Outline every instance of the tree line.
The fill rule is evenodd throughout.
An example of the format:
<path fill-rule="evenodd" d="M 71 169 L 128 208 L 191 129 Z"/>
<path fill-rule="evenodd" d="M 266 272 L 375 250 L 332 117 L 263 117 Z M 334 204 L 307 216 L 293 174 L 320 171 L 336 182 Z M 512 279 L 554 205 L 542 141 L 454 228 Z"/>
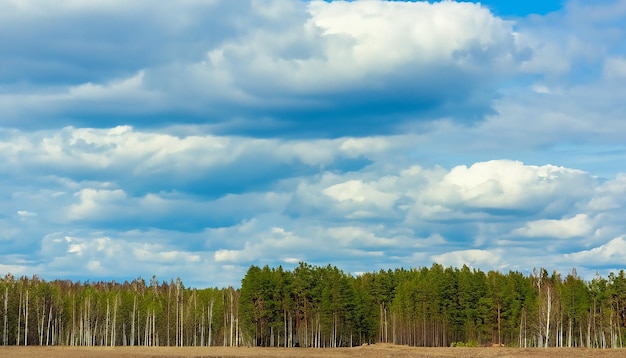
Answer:
<path fill-rule="evenodd" d="M 213 346 L 340 347 L 382 342 L 428 347 L 501 345 L 523 347 L 574 347 L 619 348 L 626 339 L 626 278 L 624 270 L 585 282 L 574 270 L 563 277 L 560 273 L 539 269 L 527 275 L 517 272 L 482 271 L 478 269 L 445 267 L 434 263 L 430 268 L 399 269 L 351 275 L 333 266 L 317 266 L 301 263 L 294 269 L 251 266 L 243 278 L 240 288 L 186 288 L 180 279 L 159 282 L 154 276 L 147 283 L 142 277 L 129 282 L 74 282 L 66 280 L 45 281 L 36 276 L 16 278 L 9 274 L 0 279 L 0 295 L 2 299 L 2 345 L 132 346 Z"/>

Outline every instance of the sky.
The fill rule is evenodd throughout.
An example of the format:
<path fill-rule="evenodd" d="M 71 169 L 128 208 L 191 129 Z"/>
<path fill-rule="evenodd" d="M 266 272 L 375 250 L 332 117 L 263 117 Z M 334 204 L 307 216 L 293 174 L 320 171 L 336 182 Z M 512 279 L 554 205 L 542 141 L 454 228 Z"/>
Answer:
<path fill-rule="evenodd" d="M 574 269 L 587 280 L 626 267 L 626 0 L 435 2 L 376 1 L 186 0 L 164 2 L 107 0 L 0 0 L 0 273 L 87 281 L 182 278 L 186 285 L 202 287 L 237 286 L 251 264 L 292 269 L 302 261 L 316 265 L 332 264 L 351 274 L 390 269 L 441 265 L 529 273 L 540 267 L 566 274 Z"/>

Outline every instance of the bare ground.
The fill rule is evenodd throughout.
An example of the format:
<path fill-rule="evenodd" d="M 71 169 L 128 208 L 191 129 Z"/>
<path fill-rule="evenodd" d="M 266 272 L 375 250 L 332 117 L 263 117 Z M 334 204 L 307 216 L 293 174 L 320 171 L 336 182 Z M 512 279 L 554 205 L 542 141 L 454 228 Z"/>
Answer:
<path fill-rule="evenodd" d="M 220 347 L 187 347 L 183 348 L 169 347 L 14 347 L 0 347 L 0 357 L 31 358 L 38 357 L 55 358 L 59 357 L 76 358 L 109 358 L 113 357 L 136 358 L 152 357 L 159 358 L 184 358 L 249 357 L 356 357 L 525 357 L 545 357 L 550 358 L 565 357 L 570 358 L 591 357 L 621 358 L 626 357 L 626 349 L 605 349 L 607 350 L 576 348 L 532 348 L 528 349 L 499 347 L 463 348 L 419 348 L 386 344 L 379 344 L 361 347 L 326 349 L 294 348 L 242 348 Z"/>

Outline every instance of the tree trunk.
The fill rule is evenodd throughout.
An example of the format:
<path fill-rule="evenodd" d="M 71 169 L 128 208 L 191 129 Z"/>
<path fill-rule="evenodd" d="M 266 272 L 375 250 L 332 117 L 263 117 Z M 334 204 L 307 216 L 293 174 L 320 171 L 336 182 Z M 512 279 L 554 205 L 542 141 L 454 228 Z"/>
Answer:
<path fill-rule="evenodd" d="M 42 306 L 40 323 L 39 330 L 39 345 L 42 346 L 43 346 L 44 334 L 44 326 L 46 313 L 45 306 L 45 300 Z"/>
<path fill-rule="evenodd" d="M 20 295 L 18 313 L 17 333 L 16 338 L 16 345 L 19 346 L 20 344 L 21 330 L 21 326 L 22 306 L 22 291 L 20 288 Z"/>
<path fill-rule="evenodd" d="M 234 292 L 230 291 L 230 346 L 233 346 L 233 332 L 234 326 L 233 328 L 234 320 L 234 316 L 233 297 L 233 293 Z"/>
<path fill-rule="evenodd" d="M 568 348 L 571 348 L 572 346 L 572 319 L 573 318 L 569 317 L 568 324 L 568 340 L 567 344 Z"/>
<path fill-rule="evenodd" d="M 119 299 L 117 295 L 116 295 L 114 303 L 113 314 L 112 326 L 111 331 L 111 338 L 110 343 L 111 347 L 115 346 L 116 344 L 116 321 L 117 313 L 118 301 Z"/>
<path fill-rule="evenodd" d="M 208 346 L 212 346 L 212 328 L 213 314 L 213 310 L 214 300 L 212 297 L 208 308 Z"/>
<path fill-rule="evenodd" d="M 46 345 L 47 347 L 50 343 L 50 335 L 52 319 L 52 310 L 53 306 L 51 303 L 48 316 L 48 320 L 46 336 Z"/>
<path fill-rule="evenodd" d="M 8 285 L 5 289 L 4 310 L 4 316 L 3 335 L 3 344 L 6 346 L 8 343 Z"/>
<path fill-rule="evenodd" d="M 132 313 L 131 322 L 130 342 L 130 347 L 134 346 L 135 338 L 135 324 L 136 308 L 136 304 L 137 298 L 135 294 L 134 296 L 133 309 Z"/>
<path fill-rule="evenodd" d="M 500 347 L 502 343 L 501 338 L 501 304 L 502 303 L 498 302 L 497 307 L 497 314 L 498 332 L 498 344 Z"/>
<path fill-rule="evenodd" d="M 287 310 L 283 308 L 283 327 L 284 331 L 283 347 L 287 347 L 287 332 L 288 328 L 287 323 Z"/>
<path fill-rule="evenodd" d="M 24 345 L 27 346 L 28 344 L 28 325 L 29 305 L 29 291 L 27 288 L 26 293 L 25 312 L 25 321 L 24 340 Z"/>
<path fill-rule="evenodd" d="M 170 307 L 171 295 L 172 287 L 171 282 L 168 288 L 167 308 L 167 346 L 170 346 L 170 326 L 171 328 L 170 321 Z"/>
<path fill-rule="evenodd" d="M 107 297 L 106 317 L 105 322 L 104 345 L 104 346 L 108 346 L 109 329 L 110 323 L 110 301 Z"/>
<path fill-rule="evenodd" d="M 179 311 L 180 304 L 179 303 L 180 299 L 179 294 L 180 296 L 180 287 L 177 281 L 176 301 L 176 326 L 175 324 L 176 330 L 176 346 L 179 346 L 179 333 L 180 329 L 179 327 L 180 321 L 179 316 L 180 312 Z"/>
<path fill-rule="evenodd" d="M 179 326 L 180 330 L 179 334 L 180 334 L 179 342 L 181 347 L 184 346 L 184 294 L 183 292 L 183 297 L 181 297 L 180 304 L 180 311 L 179 316 L 180 322 Z"/>
<path fill-rule="evenodd" d="M 589 313 L 587 331 L 587 343 L 586 347 L 589 348 L 591 348 L 591 320 L 592 310 L 590 306 Z"/>
<path fill-rule="evenodd" d="M 546 330 L 545 334 L 546 338 L 545 341 L 545 345 L 546 349 L 549 345 L 550 327 L 550 323 L 551 303 L 551 289 L 549 285 L 547 287 L 547 303 L 546 324 Z"/>

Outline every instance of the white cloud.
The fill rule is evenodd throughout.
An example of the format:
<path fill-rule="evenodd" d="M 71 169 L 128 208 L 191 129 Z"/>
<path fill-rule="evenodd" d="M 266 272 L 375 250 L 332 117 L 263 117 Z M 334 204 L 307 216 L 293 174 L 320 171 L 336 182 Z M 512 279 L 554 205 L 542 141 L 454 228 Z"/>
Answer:
<path fill-rule="evenodd" d="M 369 228 L 351 226 L 353 227 L 343 227 L 329 228 L 327 231 L 329 236 L 335 240 L 341 246 L 360 248 L 378 247 L 379 248 L 399 248 L 409 243 L 407 242 L 403 243 L 402 241 L 395 238 L 390 238 L 380 237 Z"/>
<path fill-rule="evenodd" d="M 37 216 L 37 213 L 23 210 L 18 210 L 17 213 L 18 216 L 23 217 L 33 217 Z"/>
<path fill-rule="evenodd" d="M 222 85 L 229 87 L 234 85 L 255 96 L 260 95 L 255 84 L 262 83 L 264 91 L 306 93 L 339 92 L 366 86 L 373 90 L 398 77 L 409 76 L 417 83 L 419 78 L 431 78 L 433 71 L 445 74 L 440 68 L 454 67 L 465 73 L 482 72 L 485 67 L 483 54 L 488 53 L 490 72 L 510 66 L 516 51 L 511 30 L 511 25 L 491 15 L 488 10 L 471 3 L 445 2 L 430 4 L 424 2 L 412 3 L 376 1 L 362 2 L 334 2 L 312 1 L 308 6 L 310 17 L 307 22 L 280 33 L 254 29 L 242 40 L 229 41 L 208 53 L 207 70 L 220 75 Z M 449 81 L 442 75 L 441 81 Z"/>
<path fill-rule="evenodd" d="M 291 264 L 293 264 L 291 265 L 297 264 L 303 260 L 297 258 L 289 257 L 282 260 L 286 263 Z"/>
<path fill-rule="evenodd" d="M 324 188 L 323 193 L 328 196 L 341 203 L 356 204 L 357 211 L 349 217 L 367 217 L 376 215 L 376 212 L 371 212 L 366 208 L 371 205 L 382 211 L 389 211 L 394 203 L 398 198 L 398 194 L 391 192 L 385 192 L 390 189 L 391 185 L 384 186 L 384 177 L 380 183 L 364 183 L 359 180 L 351 180 Z M 383 184 L 381 189 L 386 191 L 378 190 L 379 184 Z"/>
<path fill-rule="evenodd" d="M 354 172 L 329 173 L 290 179 L 293 183 L 277 185 L 273 192 L 246 193 L 214 199 L 205 199 L 161 193 L 151 193 L 138 197 L 129 197 L 123 189 L 82 187 L 74 197 L 64 196 L 48 200 L 77 200 L 69 206 L 73 220 L 94 220 L 156 223 L 196 220 L 200 228 L 207 218 L 217 215 L 234 216 L 229 211 L 243 212 L 239 224 L 205 229 L 197 234 L 137 231 L 121 234 L 115 229 L 106 235 L 93 229 L 86 233 L 66 233 L 62 231 L 45 237 L 41 249 L 42 268 L 51 274 L 68 275 L 68 265 L 77 265 L 97 275 L 111 275 L 140 269 L 146 275 L 166 273 L 170 270 L 192 271 L 198 264 L 218 269 L 223 264 L 235 266 L 230 277 L 242 271 L 250 264 L 296 264 L 301 261 L 342 265 L 349 271 L 368 271 L 375 267 L 430 265 L 432 260 L 445 265 L 470 265 L 474 267 L 528 269 L 542 264 L 543 256 L 561 257 L 573 247 L 602 244 L 624 231 L 619 219 L 625 207 L 620 200 L 608 202 L 606 198 L 619 198 L 626 187 L 619 178 L 603 182 L 594 180 L 585 172 L 550 165 L 534 166 L 512 161 L 489 161 L 449 169 L 414 166 L 382 166 L 376 163 Z M 529 250 L 516 236 L 543 238 L 542 250 Z M 550 211 L 563 219 L 544 219 L 544 203 L 560 203 Z M 37 207 L 38 217 L 46 222 L 48 207 Z M 492 212 L 484 208 L 505 208 L 515 215 Z M 370 216 L 363 220 L 353 214 L 370 209 Z M 554 260 L 554 264 L 567 270 L 571 264 Z M 453 200 L 447 195 L 441 195 L 442 187 L 454 193 Z M 292 198 L 297 198 L 299 209 L 294 212 Z M 290 193 L 294 184 L 299 182 L 298 193 Z M 472 214 L 477 209 L 484 211 L 480 215 Z M 610 205 L 612 209 L 604 211 L 604 205 Z M 121 259 L 125 264 L 113 264 Z"/>
<path fill-rule="evenodd" d="M 6 138 L 0 137 L 0 158 L 5 159 L 0 167 L 17 170 L 30 167 L 46 167 L 56 170 L 88 171 L 111 170 L 134 176 L 146 176 L 167 173 L 171 176 L 191 176 L 195 173 L 202 175 L 207 170 L 235 165 L 242 161 L 265 162 L 270 165 L 283 164 L 302 164 L 317 168 L 331 165 L 338 159 L 347 159 L 379 155 L 387 148 L 392 149 L 407 145 L 400 140 L 393 144 L 391 139 L 376 138 L 368 139 L 351 138 L 296 140 L 270 139 L 255 139 L 207 134 L 199 134 L 179 136 L 160 132 L 141 130 L 125 125 L 106 129 L 66 127 L 59 131 L 9 132 Z"/>
<path fill-rule="evenodd" d="M 622 237 L 618 237 L 611 240 L 605 244 L 592 249 L 563 255 L 565 260 L 584 266 L 593 266 L 598 265 L 602 266 L 607 265 L 615 265 L 622 266 L 624 263 L 624 252 L 626 252 L 626 240 Z"/>
<path fill-rule="evenodd" d="M 149 262 L 163 264 L 174 264 L 178 262 L 197 263 L 201 262 L 201 256 L 197 254 L 179 251 L 180 250 L 169 250 L 161 245 L 144 243 L 135 247 L 132 254 L 141 262 Z"/>
<path fill-rule="evenodd" d="M 424 196 L 425 202 L 441 205 L 471 209 L 531 210 L 535 212 L 549 211 L 554 208 L 562 210 L 564 205 L 568 205 L 577 196 L 583 195 L 583 191 L 579 191 L 571 198 L 572 189 L 581 187 L 586 188 L 589 180 L 588 174 L 578 170 L 550 165 L 539 166 L 527 165 L 517 161 L 503 160 L 493 160 L 485 162 L 476 163 L 469 167 L 463 166 L 457 166 L 444 176 L 439 184 L 434 185 Z"/>
<path fill-rule="evenodd" d="M 156 8 L 147 2 L 137 2 L 130 5 L 96 3 L 88 6 L 74 6 L 63 0 L 57 9 L 48 9 L 48 5 L 29 2 L 28 10 L 10 9 L 6 12 L 19 20 L 5 23 L 5 32 L 14 34 L 20 25 L 34 30 L 21 35 L 8 51 L 27 52 L 31 61 L 7 73 L 26 72 L 36 76 L 50 67 L 60 67 L 61 76 L 71 83 L 38 83 L 36 87 L 0 94 L 0 107 L 6 114 L 2 121 L 13 126 L 40 125 L 33 117 L 44 117 L 51 122 L 69 124 L 64 118 L 78 115 L 87 123 L 118 124 L 120 115 L 137 125 L 145 122 L 136 116 L 154 115 L 151 121 L 166 122 L 159 114 L 173 112 L 179 122 L 200 115 L 209 123 L 237 127 L 236 131 L 245 132 L 265 126 L 258 117 L 266 117 L 270 130 L 298 131 L 316 122 L 308 121 L 294 125 L 293 112 L 325 117 L 334 115 L 336 95 L 343 96 L 342 103 L 359 108 L 375 101 L 403 103 L 413 108 L 408 113 L 423 110 L 416 100 L 436 106 L 453 98 L 460 106 L 465 100 L 473 111 L 483 91 L 512 70 L 518 55 L 511 24 L 494 16 L 478 4 L 451 2 L 390 2 L 386 1 L 277 3 L 239 2 L 235 5 L 227 1 L 187 2 Z M 67 41 L 77 45 L 59 58 L 67 46 L 48 34 L 61 27 Z M 100 73 L 84 63 L 102 63 L 106 73 Z M 404 97 L 390 96 L 388 89 L 403 91 Z M 31 54 L 29 47 L 39 45 L 40 57 Z M 78 27 L 85 31 L 66 31 Z M 489 107 L 483 98 L 481 106 Z M 143 21 L 127 21 L 140 17 Z"/>
<path fill-rule="evenodd" d="M 618 174 L 614 179 L 606 181 L 596 188 L 593 196 L 586 205 L 587 209 L 597 212 L 603 212 L 614 213 L 618 212 L 623 208 L 624 202 L 622 198 L 626 195 L 626 174 Z"/>
<path fill-rule="evenodd" d="M 82 190 L 74 195 L 79 198 L 79 203 L 71 205 L 68 209 L 68 217 L 72 220 L 99 220 L 104 219 L 112 215 L 119 216 L 125 216 L 128 212 L 129 208 L 125 208 L 124 204 L 127 198 L 126 193 L 122 190 L 118 189 L 114 190 L 101 190 L 88 188 Z"/>
<path fill-rule="evenodd" d="M 612 80 L 618 80 L 626 78 L 626 58 L 620 57 L 616 58 L 614 57 L 612 58 L 607 58 L 604 63 L 603 73 L 605 78 Z"/>
<path fill-rule="evenodd" d="M 590 219 L 586 214 L 578 214 L 576 216 L 559 220 L 539 220 L 529 222 L 523 227 L 513 230 L 512 235 L 516 235 L 528 237 L 551 237 L 563 239 L 574 237 L 581 237 L 590 234 L 593 229 L 593 224 Z"/>
<path fill-rule="evenodd" d="M 164 279 L 174 278 L 172 271 L 187 278 L 184 282 L 205 285 L 211 282 L 226 284 L 238 279 L 236 274 L 224 273 L 220 278 L 208 277 L 206 272 L 217 271 L 216 263 L 211 259 L 208 252 L 185 250 L 180 245 L 180 240 L 195 240 L 194 235 L 190 234 L 154 231 L 130 231 L 128 232 L 117 232 L 115 236 L 104 236 L 98 232 L 83 233 L 79 231 L 72 236 L 56 233 L 47 235 L 43 240 L 37 260 L 41 263 L 38 268 L 43 271 L 37 273 L 51 279 L 58 278 L 79 277 L 85 271 L 89 271 L 91 279 L 103 277 L 129 279 L 139 276 L 148 277 L 156 275 Z M 177 240 L 169 239 L 170 235 L 177 235 Z M 200 265 L 203 270 L 197 270 Z"/>
<path fill-rule="evenodd" d="M 444 264 L 527 269 L 549 263 L 564 273 L 577 263 L 580 272 L 594 272 L 593 267 L 619 263 L 617 253 L 623 249 L 626 179 L 619 164 L 626 161 L 624 106 L 624 0 L 596 3 L 568 2 L 561 12 L 517 19 L 515 24 L 501 20 L 477 4 L 453 2 L 334 1 L 182 1 L 156 7 L 149 1 L 62 1 L 57 4 L 28 0 L 0 3 L 0 33 L 13 34 L 4 44 L 6 56 L 0 56 L 0 173 L 0 239 L 3 245 L 2 269 L 64 277 L 91 271 L 98 278 L 161 274 L 168 278 L 178 273 L 187 281 L 236 284 L 249 264 L 333 263 L 355 273 L 400 266 L 430 265 L 432 259 Z"/>
<path fill-rule="evenodd" d="M 455 251 L 432 256 L 432 261 L 447 266 L 451 266 L 460 267 L 464 265 L 467 265 L 471 267 L 485 267 L 495 269 L 499 269 L 499 267 L 502 263 L 502 250 L 497 249 L 485 250 L 472 249 L 468 250 Z"/>
<path fill-rule="evenodd" d="M 409 63 L 417 65 L 415 70 L 419 71 L 422 66 L 428 67 L 447 62 L 455 62 L 462 65 L 471 65 L 473 47 L 484 49 L 496 48 L 506 60 L 513 46 L 510 25 L 490 14 L 488 10 L 472 3 L 443 2 L 431 4 L 424 2 L 413 3 L 372 1 L 368 2 L 334 2 L 329 4 L 316 0 L 309 5 L 313 23 L 323 30 L 323 34 L 328 37 L 339 36 L 348 39 L 348 48 L 331 47 L 328 51 L 331 66 L 336 66 L 344 71 L 342 76 L 352 76 L 356 73 L 365 73 L 373 71 L 387 71 Z"/>
<path fill-rule="evenodd" d="M 214 253 L 214 257 L 217 262 L 232 262 L 243 263 L 252 261 L 256 258 L 254 256 L 248 255 L 241 250 L 229 250 L 221 249 L 223 250 L 218 250 Z"/>

